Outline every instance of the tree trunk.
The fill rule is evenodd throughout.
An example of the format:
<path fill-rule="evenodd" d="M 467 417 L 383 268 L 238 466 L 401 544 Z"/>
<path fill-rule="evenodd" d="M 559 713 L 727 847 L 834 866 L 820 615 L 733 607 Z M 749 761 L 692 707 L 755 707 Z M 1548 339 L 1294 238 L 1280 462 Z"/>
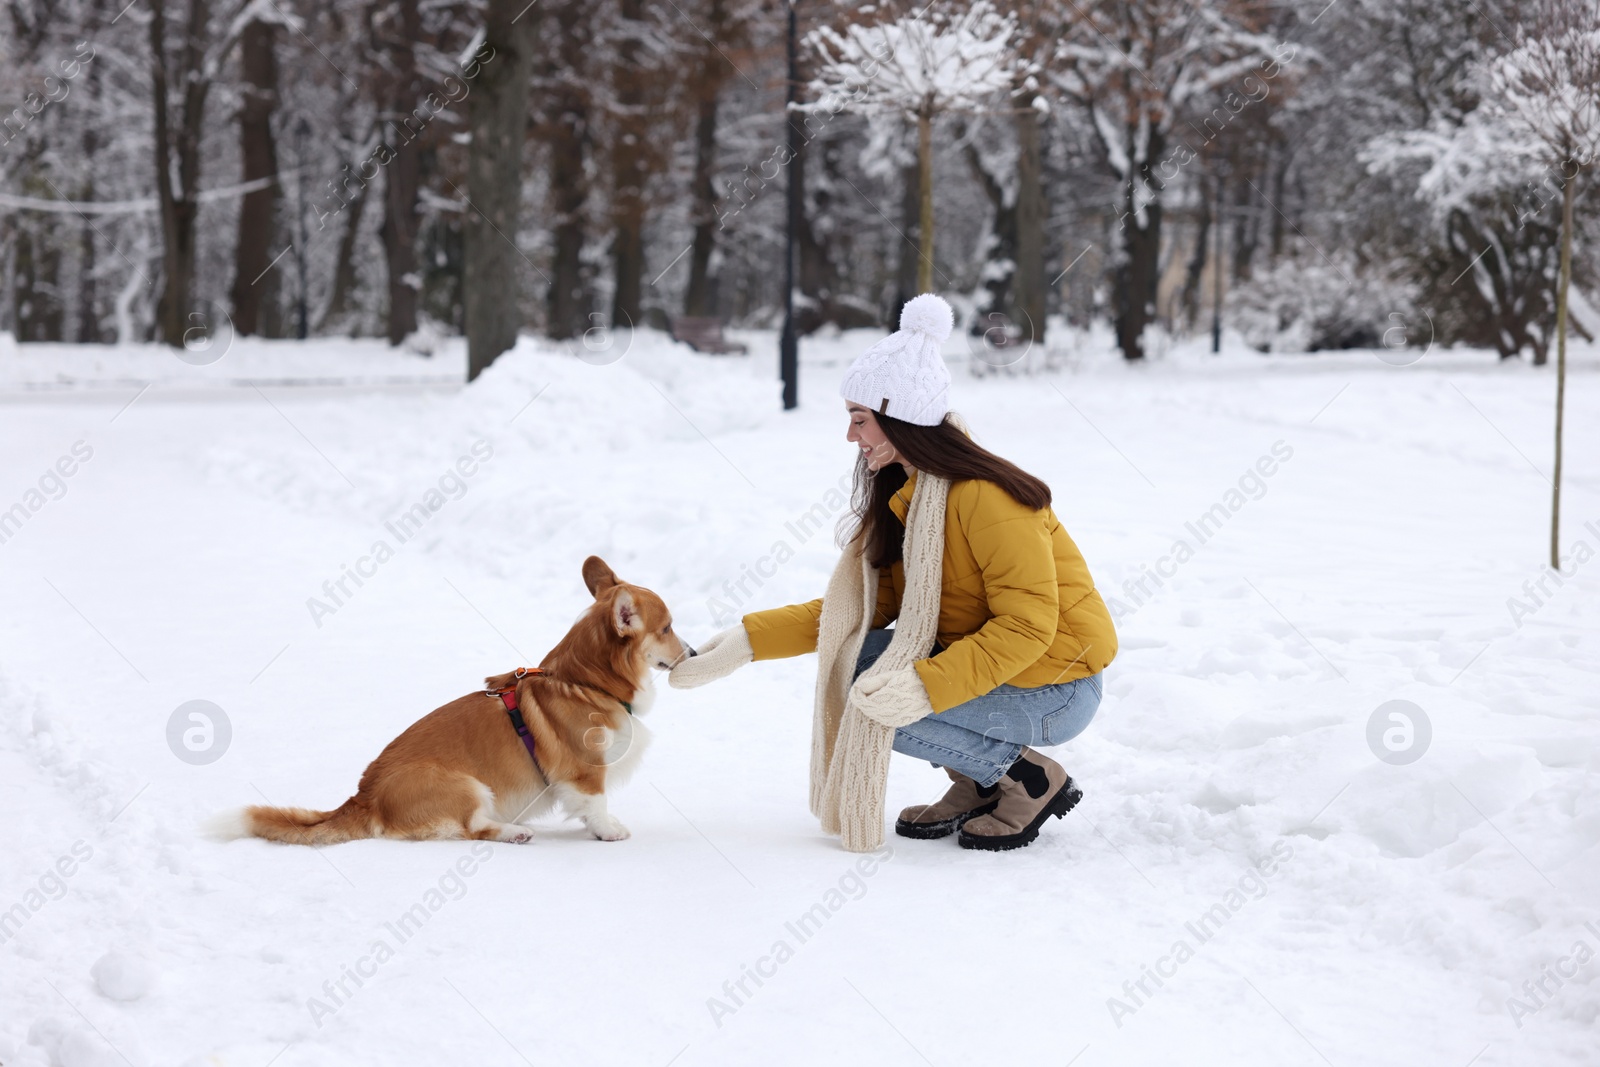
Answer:
<path fill-rule="evenodd" d="M 195 229 L 195 205 L 190 201 L 177 201 L 171 203 L 165 214 L 164 225 L 163 289 L 157 305 L 157 336 L 166 344 L 173 347 L 183 347 L 185 334 L 192 325 L 205 330 L 209 324 L 192 322 L 190 317 L 196 254 Z"/>
<path fill-rule="evenodd" d="M 1292 154 L 1287 145 L 1281 145 L 1274 161 L 1273 176 L 1273 203 L 1283 205 Z M 1271 215 L 1270 243 L 1271 257 L 1274 264 L 1283 256 L 1286 234 L 1285 219 L 1281 211 L 1273 211 Z"/>
<path fill-rule="evenodd" d="M 327 304 L 318 318 L 316 328 L 318 332 L 333 324 L 348 311 L 350 295 L 354 292 L 358 280 L 354 263 L 354 253 L 358 238 L 369 186 L 368 182 L 360 182 L 358 188 L 344 206 L 344 227 L 337 250 L 330 296 Z"/>
<path fill-rule="evenodd" d="M 1164 156 L 1164 137 L 1153 128 L 1148 135 L 1148 148 L 1144 161 L 1130 161 L 1129 173 L 1124 186 L 1125 212 L 1122 219 L 1123 253 L 1114 271 L 1115 330 L 1120 348 L 1127 360 L 1144 359 L 1143 336 L 1146 326 L 1153 320 L 1159 277 L 1162 214 L 1158 188 L 1147 161 Z M 1149 190 L 1148 201 L 1141 206 L 1138 195 L 1141 186 Z M 1128 143 L 1137 143 L 1131 130 Z M 1145 222 L 1140 224 L 1141 207 Z"/>
<path fill-rule="evenodd" d="M 1187 265 L 1180 301 L 1186 328 L 1192 331 L 1198 321 L 1200 289 L 1209 253 L 1209 237 L 1212 224 L 1212 198 L 1202 180 L 1199 185 L 1199 211 L 1196 241 Z M 1214 180 L 1220 185 L 1221 181 L 1219 177 Z"/>
<path fill-rule="evenodd" d="M 836 138 L 818 139 L 815 154 L 823 173 L 813 192 L 806 194 L 805 172 L 813 155 L 802 128 L 796 126 L 797 138 L 791 165 L 800 179 L 799 187 L 801 211 L 798 228 L 798 288 L 800 293 L 814 300 L 816 321 L 804 330 L 809 333 L 823 322 L 832 320 L 838 310 L 835 300 L 840 288 L 839 272 L 834 258 L 833 235 L 828 229 L 812 226 L 812 218 L 826 218 L 833 206 L 832 188 L 844 184 L 836 168 L 839 153 Z"/>
<path fill-rule="evenodd" d="M 1046 323 L 1045 238 L 1047 211 L 1042 175 L 1043 167 L 1040 139 L 1040 115 L 1032 106 L 1032 96 L 1019 102 L 1020 109 L 1017 116 L 1018 160 L 1018 186 L 1015 206 L 1016 266 L 1014 281 L 1014 313 L 1010 317 L 1021 331 L 1020 340 L 1024 342 L 1042 342 L 1045 338 Z"/>
<path fill-rule="evenodd" d="M 1575 165 L 1572 173 L 1564 184 L 1562 233 L 1557 300 L 1557 378 L 1552 510 L 1550 550 L 1550 567 L 1559 570 L 1560 491 L 1562 478 L 1564 399 L 1566 363 L 1566 341 L 1573 224 L 1573 208 L 1575 189 L 1580 171 Z"/>
<path fill-rule="evenodd" d="M 172 173 L 165 40 L 165 0 L 152 2 L 148 30 L 151 59 L 154 152 L 153 157 L 163 248 L 163 267 L 162 290 L 156 306 L 156 333 L 163 342 L 174 347 L 181 347 L 185 325 L 184 316 L 188 300 L 187 278 L 179 275 L 177 260 L 178 242 L 177 200 L 171 185 Z"/>
<path fill-rule="evenodd" d="M 643 214 L 633 204 L 620 205 L 612 247 L 614 286 L 610 320 L 613 328 L 630 328 L 642 318 Z"/>
<path fill-rule="evenodd" d="M 155 119 L 155 174 L 163 241 L 163 288 L 157 303 L 157 337 L 169 346 L 180 347 L 189 328 L 212 329 L 218 324 L 191 321 L 196 252 L 197 193 L 199 188 L 201 123 L 209 85 L 203 67 L 209 17 L 209 0 L 189 0 L 176 81 L 182 86 L 182 104 L 175 130 L 170 110 L 164 11 L 165 0 L 156 0 L 150 6 L 149 38 L 152 54 L 152 84 Z"/>
<path fill-rule="evenodd" d="M 726 0 L 710 0 L 707 18 L 706 47 L 701 54 L 701 67 L 695 88 L 697 93 L 696 150 L 692 193 L 694 232 L 690 256 L 690 274 L 685 296 L 685 314 L 693 316 L 716 316 L 721 305 L 719 272 L 714 274 L 711 266 L 720 222 L 717 211 L 718 203 L 713 181 L 717 160 L 720 96 L 733 69 L 720 43 L 729 41 L 730 28 Z"/>
<path fill-rule="evenodd" d="M 1231 258 L 1231 282 L 1247 282 L 1252 278 L 1254 257 L 1259 243 L 1262 204 L 1251 205 L 1252 191 L 1247 181 L 1235 181 L 1234 186 L 1235 198 Z M 1220 246 L 1224 241 L 1225 232 L 1220 218 L 1218 224 L 1218 240 Z M 1230 170 L 1230 174 L 1239 174 L 1237 170 Z M 1279 213 L 1272 211 L 1275 219 Z"/>
<path fill-rule="evenodd" d="M 613 208 L 614 235 L 612 249 L 614 284 L 611 319 L 612 327 L 630 327 L 641 320 L 644 207 L 643 192 L 648 173 L 645 164 L 647 126 L 643 116 L 645 94 L 638 59 L 638 33 L 643 15 L 642 0 L 620 0 L 620 16 L 625 27 L 617 55 L 617 102 L 620 113 L 612 146 Z"/>
<path fill-rule="evenodd" d="M 526 135 L 530 70 L 530 40 L 535 16 L 519 18 L 523 0 L 488 0 L 484 43 L 495 50 L 495 61 L 481 68 L 469 101 L 470 147 L 468 157 L 468 193 L 472 206 L 464 217 L 464 297 L 469 380 L 475 379 L 500 354 L 513 346 L 522 322 L 519 299 L 521 254 L 513 243 L 519 231 L 522 150 Z"/>
<path fill-rule="evenodd" d="M 96 343 L 101 340 L 98 314 L 97 269 L 95 227 L 90 218 L 85 217 L 80 228 L 79 250 L 78 310 L 75 340 L 79 343 Z M 81 140 L 84 162 L 85 179 L 78 194 L 80 200 L 91 203 L 95 197 L 95 176 L 99 139 L 96 129 L 91 126 L 84 130 Z M 98 65 L 91 65 L 87 77 L 86 92 L 92 106 L 97 106 L 101 99 L 101 85 Z"/>
<path fill-rule="evenodd" d="M 798 213 L 793 222 L 796 238 L 796 267 L 795 290 L 806 299 L 797 304 L 795 315 L 797 335 L 808 335 L 839 313 L 834 300 L 839 280 L 831 246 L 831 235 L 812 226 L 812 216 L 824 214 L 829 197 L 825 191 L 813 197 L 807 195 L 807 171 L 812 153 L 801 126 L 793 125 L 796 135 L 790 139 L 790 157 L 785 173 L 795 189 L 794 195 Z M 817 155 L 821 157 L 825 168 L 830 145 L 825 142 L 818 145 Z"/>
<path fill-rule="evenodd" d="M 593 62 L 590 26 L 591 10 L 584 0 L 566 0 L 558 6 L 551 31 L 540 36 L 558 44 L 548 62 L 541 65 L 540 83 L 549 87 L 543 93 L 540 132 L 548 157 L 546 225 L 552 230 L 551 276 L 546 294 L 546 331 L 551 338 L 566 339 L 580 336 L 590 326 L 591 296 L 588 273 L 582 258 L 587 236 L 586 206 L 590 191 L 587 161 L 592 144 L 588 97 L 579 84 Z"/>
<path fill-rule="evenodd" d="M 55 342 L 64 341 L 65 315 L 65 303 L 62 298 L 61 283 L 62 256 L 58 228 L 54 220 L 42 220 L 37 233 L 41 240 L 36 252 L 38 259 L 38 271 L 33 298 L 37 340 Z"/>
<path fill-rule="evenodd" d="M 398 345 L 416 329 L 420 278 L 417 271 L 416 241 L 418 226 L 417 202 L 420 170 L 418 154 L 414 144 L 393 145 L 394 158 L 386 169 L 385 215 L 381 230 L 386 256 L 388 301 L 387 338 L 391 346 Z"/>
<path fill-rule="evenodd" d="M 998 322 L 1017 323 L 1013 286 L 1016 281 L 1020 242 L 1018 214 L 1020 199 L 1007 203 L 1006 188 L 1001 180 L 986 170 L 976 146 L 969 139 L 962 150 L 970 169 L 989 200 L 993 214 L 992 229 L 985 243 L 983 273 L 987 299 L 974 318 L 971 329 L 974 336 L 984 333 Z"/>
<path fill-rule="evenodd" d="M 904 304 L 916 295 L 920 243 L 918 229 L 920 217 L 920 166 L 914 162 L 900 169 L 901 198 L 900 223 L 903 238 L 900 242 L 895 284 L 895 300 L 888 317 L 891 328 L 897 323 L 899 313 Z"/>
<path fill-rule="evenodd" d="M 690 255 L 690 273 L 684 301 L 684 314 L 688 316 L 710 316 L 716 313 L 716 304 L 710 266 L 716 238 L 717 200 L 713 182 L 716 160 L 719 97 L 724 79 L 723 62 L 716 50 L 709 49 L 704 53 L 697 87 L 699 94 L 695 135 L 695 160 L 692 187 L 694 231 Z M 716 37 L 722 20 L 723 0 L 712 0 L 710 34 Z"/>
<path fill-rule="evenodd" d="M 233 325 L 238 334 L 276 336 L 282 333 L 278 312 L 278 270 L 271 270 L 280 188 L 276 181 L 243 197 L 240 204 L 235 252 L 235 273 L 231 293 Z M 277 176 L 278 165 L 271 119 L 278 104 L 278 70 L 275 53 L 278 26 L 254 20 L 243 30 L 240 40 L 240 59 L 243 82 L 238 119 L 242 182 Z"/>
<path fill-rule="evenodd" d="M 75 340 L 79 343 L 96 343 L 101 341 L 97 311 L 96 254 L 94 227 L 86 220 L 80 231 L 79 275 L 78 294 L 78 314 Z M 93 200 L 94 186 L 91 180 L 85 184 L 80 194 L 86 201 Z"/>
<path fill-rule="evenodd" d="M 560 112 L 550 146 L 550 195 L 553 202 L 553 239 L 552 276 L 547 295 L 547 331 L 552 338 L 563 339 L 580 335 L 588 326 L 589 297 L 581 258 L 585 241 L 584 210 L 588 194 L 585 161 L 587 145 L 587 118 L 581 102 L 574 96 Z"/>
<path fill-rule="evenodd" d="M 61 253 L 60 227 L 56 216 L 48 214 L 13 216 L 14 240 L 11 285 L 13 332 L 19 342 L 57 342 L 63 340 L 65 317 L 60 285 Z M 42 173 L 44 168 L 36 152 L 23 163 L 29 173 Z M 30 178 L 23 187 L 45 185 L 43 181 Z"/>
<path fill-rule="evenodd" d="M 390 345 L 399 345 L 417 326 L 418 294 L 421 285 L 416 246 L 419 223 L 418 200 L 421 165 L 418 141 L 421 131 L 412 129 L 406 120 L 411 118 L 421 95 L 414 44 L 423 36 L 418 0 L 399 0 L 400 33 L 385 43 L 395 73 L 385 102 L 388 133 L 386 140 L 392 157 L 385 171 L 385 215 L 381 231 L 386 256 L 388 301 L 387 337 Z"/>
<path fill-rule="evenodd" d="M 33 235 L 29 229 L 18 226 L 13 246 L 12 263 L 12 329 L 17 342 L 31 342 L 43 339 L 36 335 L 34 311 L 39 299 L 39 285 Z"/>
<path fill-rule="evenodd" d="M 919 250 L 917 284 L 918 294 L 933 292 L 934 235 L 931 114 L 924 110 L 918 114 L 918 157 L 919 179 Z"/>
<path fill-rule="evenodd" d="M 588 327 L 587 315 L 588 296 L 580 259 L 585 237 L 582 222 L 576 211 L 565 215 L 555 228 L 552 277 L 547 296 L 547 330 L 551 338 L 566 339 L 578 336 Z M 566 200 L 570 198 L 563 196 L 557 199 Z"/>

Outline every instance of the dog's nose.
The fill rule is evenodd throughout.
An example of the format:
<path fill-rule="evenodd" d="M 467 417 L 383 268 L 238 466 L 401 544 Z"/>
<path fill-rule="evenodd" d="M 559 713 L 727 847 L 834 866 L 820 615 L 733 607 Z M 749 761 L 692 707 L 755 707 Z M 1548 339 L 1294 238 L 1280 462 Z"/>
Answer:
<path fill-rule="evenodd" d="M 687 656 L 692 657 L 698 655 L 697 651 L 693 647 L 686 644 L 685 647 L 687 650 Z"/>

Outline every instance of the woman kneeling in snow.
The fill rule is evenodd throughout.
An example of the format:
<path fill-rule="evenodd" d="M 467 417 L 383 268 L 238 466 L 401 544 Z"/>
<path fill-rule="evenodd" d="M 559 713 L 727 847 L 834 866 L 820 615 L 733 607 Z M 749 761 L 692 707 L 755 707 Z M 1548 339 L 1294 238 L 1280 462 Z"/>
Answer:
<path fill-rule="evenodd" d="M 949 304 L 929 293 L 906 303 L 898 330 L 853 361 L 841 387 L 851 424 L 846 437 L 860 448 L 854 497 L 856 525 L 822 599 L 746 615 L 673 670 L 668 681 L 677 689 L 703 685 L 753 660 L 820 653 L 811 765 L 810 810 L 853 851 L 880 845 L 889 749 L 942 765 L 953 784 L 940 801 L 903 810 L 895 828 L 903 837 L 936 838 L 956 833 L 961 847 L 1000 850 L 1031 844 L 1048 817 L 1068 812 L 1082 795 L 1062 766 L 1027 746 L 1061 744 L 1084 730 L 1102 700 L 1102 672 L 1117 652 L 1112 620 L 1078 549 L 1052 511 L 1049 486 L 973 442 L 948 406 L 949 373 L 938 350 L 953 324 Z"/>

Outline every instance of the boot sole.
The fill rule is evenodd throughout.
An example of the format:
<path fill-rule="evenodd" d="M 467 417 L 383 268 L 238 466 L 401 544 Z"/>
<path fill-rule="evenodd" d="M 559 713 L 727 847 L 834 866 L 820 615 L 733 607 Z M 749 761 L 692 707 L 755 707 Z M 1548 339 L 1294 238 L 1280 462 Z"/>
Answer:
<path fill-rule="evenodd" d="M 896 819 L 895 832 L 900 836 L 915 839 L 937 839 L 946 837 L 958 831 L 966 821 L 992 812 L 998 806 L 998 797 L 986 804 L 952 818 L 931 823 L 920 823 L 910 822 L 904 819 Z"/>
<path fill-rule="evenodd" d="M 962 848 L 978 850 L 997 851 L 1009 850 L 1028 846 L 1038 837 L 1040 829 L 1046 820 L 1052 816 L 1060 818 L 1073 809 L 1082 798 L 1082 792 L 1070 777 L 1061 789 L 1051 798 L 1027 827 L 1015 834 L 1008 835 L 986 836 L 969 834 L 963 828 L 957 842 Z"/>

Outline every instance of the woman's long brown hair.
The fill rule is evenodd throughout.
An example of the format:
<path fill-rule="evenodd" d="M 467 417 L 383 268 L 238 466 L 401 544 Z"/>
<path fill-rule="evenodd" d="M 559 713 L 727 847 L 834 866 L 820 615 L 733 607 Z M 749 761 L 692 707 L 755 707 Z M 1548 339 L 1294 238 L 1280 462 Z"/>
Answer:
<path fill-rule="evenodd" d="M 950 480 L 982 479 L 997 484 L 1022 506 L 1036 510 L 1048 507 L 1053 500 L 1048 484 L 980 446 L 969 437 L 958 417 L 951 413 L 935 426 L 923 426 L 880 414 L 874 415 L 887 440 L 912 467 Z M 857 458 L 851 512 L 842 517 L 839 532 L 842 545 L 862 539 L 863 550 L 874 567 L 885 568 L 902 558 L 904 527 L 889 507 L 889 500 L 909 479 L 900 462 L 887 463 L 875 473 L 869 470 L 864 452 Z"/>

